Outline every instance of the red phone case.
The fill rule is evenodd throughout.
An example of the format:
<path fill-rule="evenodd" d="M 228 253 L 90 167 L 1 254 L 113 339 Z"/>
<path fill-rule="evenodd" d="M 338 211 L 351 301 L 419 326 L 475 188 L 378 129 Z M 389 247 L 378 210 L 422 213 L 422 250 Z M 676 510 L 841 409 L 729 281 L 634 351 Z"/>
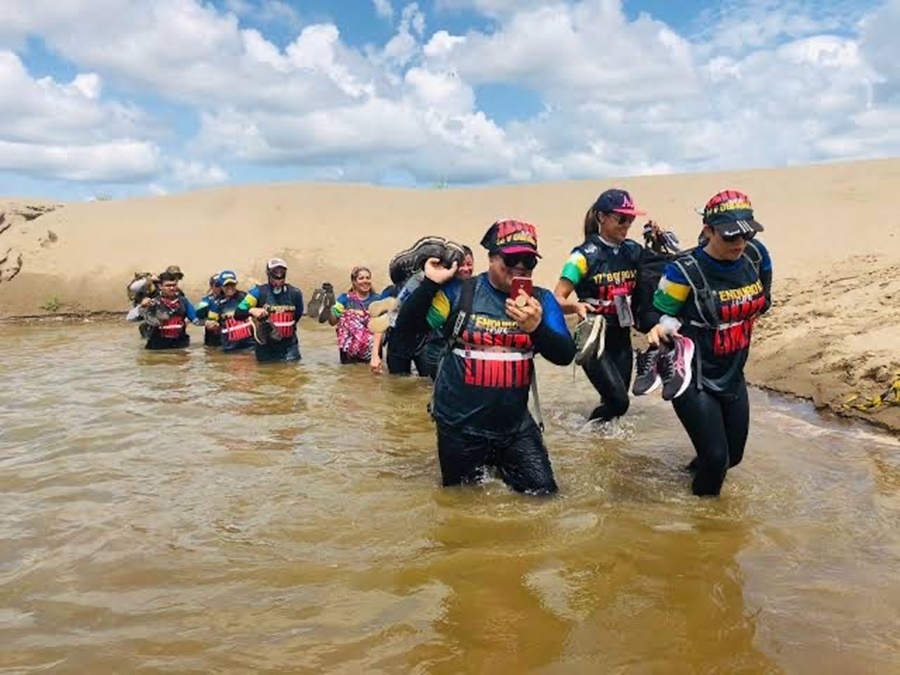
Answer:
<path fill-rule="evenodd" d="M 530 296 L 533 295 L 533 283 L 531 278 L 523 277 L 514 277 L 511 282 L 510 291 L 510 297 L 513 299 L 517 298 L 519 294 L 519 289 L 524 290 L 526 294 Z"/>

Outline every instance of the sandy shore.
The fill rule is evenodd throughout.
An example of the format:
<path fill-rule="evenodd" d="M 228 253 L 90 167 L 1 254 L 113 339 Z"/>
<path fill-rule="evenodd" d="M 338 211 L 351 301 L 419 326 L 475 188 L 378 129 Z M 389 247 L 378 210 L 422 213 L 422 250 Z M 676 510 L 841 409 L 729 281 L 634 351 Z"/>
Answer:
<path fill-rule="evenodd" d="M 639 205 L 689 243 L 701 228 L 694 208 L 719 189 L 739 188 L 751 196 L 775 265 L 775 305 L 759 324 L 747 376 L 756 385 L 814 400 L 817 406 L 847 413 L 841 403 L 852 395 L 875 396 L 900 375 L 900 229 L 892 195 L 900 181 L 900 160 L 876 161 L 785 169 L 495 187 L 418 191 L 343 184 L 287 184 L 233 187 L 173 196 L 91 203 L 60 203 L 8 198 L 0 201 L 0 318 L 128 310 L 124 287 L 136 270 L 157 270 L 176 263 L 186 272 L 185 290 L 195 301 L 205 288 L 205 279 L 217 269 L 233 268 L 247 286 L 263 276 L 264 260 L 276 254 L 290 263 L 289 279 L 308 293 L 324 279 L 343 287 L 353 264 L 371 265 L 378 287 L 388 284 L 386 264 L 392 254 L 426 233 L 448 236 L 475 247 L 478 265 L 486 262 L 478 241 L 489 224 L 498 217 L 518 217 L 537 224 L 544 258 L 536 273 L 537 282 L 552 287 L 568 251 L 579 242 L 584 212 L 601 190 L 614 186 L 628 188 Z M 868 413 L 851 412 L 900 433 L 900 406 L 887 406 Z"/>

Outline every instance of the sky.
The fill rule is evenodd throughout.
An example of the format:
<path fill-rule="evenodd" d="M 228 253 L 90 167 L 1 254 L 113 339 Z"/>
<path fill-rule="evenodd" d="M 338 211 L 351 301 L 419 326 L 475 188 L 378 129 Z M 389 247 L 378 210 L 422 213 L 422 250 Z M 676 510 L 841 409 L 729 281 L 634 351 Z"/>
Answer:
<path fill-rule="evenodd" d="M 767 167 L 900 156 L 900 0 L 325 0 L 4 0 L 0 5 L 0 194 L 75 201 L 176 193 L 221 185 L 289 181 L 345 181 L 424 188 L 617 177 Z"/>

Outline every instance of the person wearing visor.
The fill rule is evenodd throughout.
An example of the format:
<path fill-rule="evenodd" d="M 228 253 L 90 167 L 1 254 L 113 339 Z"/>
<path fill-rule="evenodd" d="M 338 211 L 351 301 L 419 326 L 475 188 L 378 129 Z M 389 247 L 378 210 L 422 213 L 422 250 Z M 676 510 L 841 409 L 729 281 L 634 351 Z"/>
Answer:
<path fill-rule="evenodd" d="M 255 331 L 255 352 L 257 360 L 261 362 L 278 361 L 298 361 L 301 357 L 296 327 L 297 322 L 304 313 L 304 307 L 302 291 L 286 282 L 287 264 L 281 258 L 272 258 L 266 263 L 267 283 L 258 285 L 249 290 L 234 312 L 234 319 L 239 322 L 245 321 L 248 317 L 253 319 Z"/>
<path fill-rule="evenodd" d="M 684 393 L 672 400 L 673 407 L 696 451 L 696 458 L 686 467 L 693 473 L 692 492 L 699 496 L 719 496 L 727 471 L 742 461 L 748 435 L 750 414 L 744 369 L 749 353 L 754 321 L 771 306 L 772 264 L 768 250 L 755 236 L 764 228 L 755 218 L 749 197 L 740 191 L 726 190 L 711 196 L 703 210 L 703 245 L 689 251 L 667 264 L 653 300 L 658 322 L 648 333 L 650 344 L 660 346 L 660 364 L 664 356 L 674 354 L 664 346 L 689 341 L 693 346 L 693 358 L 681 358 L 674 352 L 676 375 L 685 385 Z"/>
<path fill-rule="evenodd" d="M 636 216 L 646 213 L 637 208 L 629 193 L 622 189 L 610 189 L 601 193 L 585 214 L 583 230 L 584 242 L 573 249 L 561 272 L 554 293 L 566 314 L 577 314 L 581 321 L 575 329 L 576 361 L 601 397 L 601 404 L 593 409 L 589 419 L 607 422 L 626 414 L 630 406 L 629 392 L 634 362 L 631 335 L 632 327 L 645 331 L 654 324 L 654 320 L 645 320 L 636 290 L 641 279 L 655 264 L 658 276 L 667 257 L 655 252 L 627 236 Z"/>
<path fill-rule="evenodd" d="M 441 330 L 448 342 L 436 371 L 430 412 L 436 424 L 438 456 L 444 487 L 479 481 L 493 467 L 505 483 L 517 492 L 545 495 L 558 491 L 541 429 L 528 410 L 529 390 L 534 380 L 534 354 L 539 354 L 556 365 L 568 365 L 574 356 L 575 347 L 558 303 L 549 290 L 532 286 L 531 277 L 539 259 L 536 227 L 517 220 L 504 220 L 493 223 L 480 242 L 489 251 L 489 270 L 464 281 L 456 278 L 458 262 L 444 266 L 438 258 L 429 258 L 425 264 L 425 278 L 401 306 L 395 328 L 413 334 L 424 329 Z"/>
<path fill-rule="evenodd" d="M 248 318 L 241 321 L 235 319 L 234 314 L 240 304 L 248 294 L 244 291 L 238 289 L 238 279 L 236 273 L 231 270 L 224 270 L 218 274 L 216 282 L 221 291 L 219 296 L 210 305 L 208 315 L 208 321 L 215 321 L 220 328 L 219 335 L 220 343 L 224 352 L 229 353 L 246 350 L 254 346 L 252 319 Z"/>

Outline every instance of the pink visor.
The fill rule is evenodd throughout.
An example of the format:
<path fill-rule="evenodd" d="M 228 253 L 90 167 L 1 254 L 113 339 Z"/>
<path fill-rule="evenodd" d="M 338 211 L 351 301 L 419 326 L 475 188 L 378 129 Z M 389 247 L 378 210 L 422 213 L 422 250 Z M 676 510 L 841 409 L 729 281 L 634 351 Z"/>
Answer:
<path fill-rule="evenodd" d="M 505 254 L 529 254 L 541 258 L 541 255 L 532 247 L 524 245 L 515 245 L 511 246 L 507 246 L 500 249 L 500 253 Z"/>

